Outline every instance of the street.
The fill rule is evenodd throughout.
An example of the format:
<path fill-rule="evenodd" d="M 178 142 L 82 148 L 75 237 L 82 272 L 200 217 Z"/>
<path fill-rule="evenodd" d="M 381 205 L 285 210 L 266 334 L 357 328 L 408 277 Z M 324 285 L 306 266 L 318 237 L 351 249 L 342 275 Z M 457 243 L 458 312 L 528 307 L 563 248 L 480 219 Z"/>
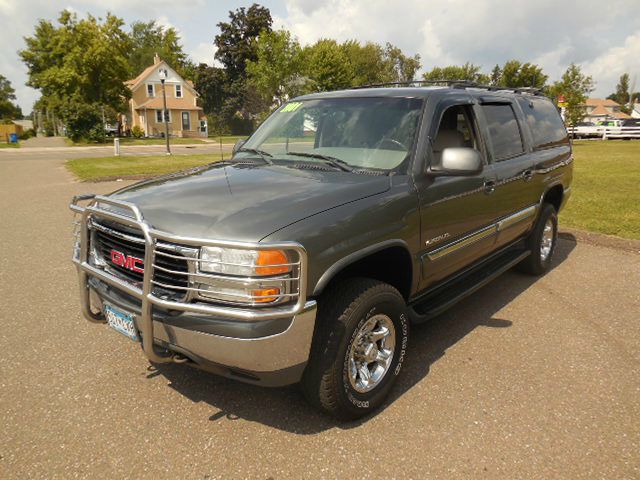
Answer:
<path fill-rule="evenodd" d="M 640 478 L 640 253 L 561 239 L 552 272 L 538 279 L 511 271 L 429 323 L 413 329 L 404 371 L 384 408 L 371 417 L 354 423 L 338 423 L 308 407 L 296 386 L 276 389 L 253 387 L 176 364 L 152 368 L 138 346 L 106 327 L 81 319 L 75 270 L 71 263 L 72 214 L 66 206 L 73 195 L 86 192 L 107 193 L 128 182 L 80 183 L 65 169 L 63 160 L 72 156 L 110 155 L 111 147 L 0 152 L 0 293 L 0 418 L 0 478 L 169 478 L 192 479 L 235 478 L 586 478 Z M 215 152 L 216 144 L 198 146 L 189 153 Z"/>

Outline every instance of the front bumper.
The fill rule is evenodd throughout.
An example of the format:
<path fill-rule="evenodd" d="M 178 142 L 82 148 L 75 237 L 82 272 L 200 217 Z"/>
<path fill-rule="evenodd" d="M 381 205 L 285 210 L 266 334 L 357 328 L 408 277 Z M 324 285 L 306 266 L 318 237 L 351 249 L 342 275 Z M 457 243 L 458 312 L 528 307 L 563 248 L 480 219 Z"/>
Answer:
<path fill-rule="evenodd" d="M 82 313 L 88 321 L 99 323 L 105 323 L 102 307 L 105 301 L 132 313 L 141 338 L 143 351 L 153 363 L 175 362 L 180 363 L 190 362 L 209 371 L 248 382 L 269 386 L 276 386 L 294 383 L 300 379 L 308 358 L 315 324 L 316 301 L 306 301 L 305 293 L 306 252 L 297 244 L 247 244 L 178 237 L 157 231 L 144 221 L 141 213 L 134 205 L 104 197 L 90 195 L 74 198 L 70 208 L 81 216 L 79 223 L 79 251 L 74 257 L 79 277 Z M 154 256 L 157 239 L 192 245 L 231 245 L 241 248 L 265 248 L 284 247 L 297 249 L 299 256 L 300 279 L 296 303 L 270 308 L 245 308 L 170 301 L 154 295 L 152 287 Z M 90 217 L 104 218 L 141 230 L 146 242 L 142 288 L 112 275 L 90 263 L 88 248 L 89 237 L 88 226 Z M 84 200 L 91 201 L 87 207 L 78 206 L 78 202 Z M 129 213 L 120 213 L 104 206 L 112 206 Z"/>

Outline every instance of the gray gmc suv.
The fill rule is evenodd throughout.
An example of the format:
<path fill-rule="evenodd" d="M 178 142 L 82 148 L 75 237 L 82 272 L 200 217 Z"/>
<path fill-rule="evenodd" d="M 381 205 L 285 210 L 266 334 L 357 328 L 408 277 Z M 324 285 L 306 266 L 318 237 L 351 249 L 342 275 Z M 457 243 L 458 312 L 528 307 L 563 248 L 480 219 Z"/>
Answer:
<path fill-rule="evenodd" d="M 571 194 L 572 150 L 560 115 L 550 100 L 534 92 L 452 82 L 447 86 L 397 86 L 317 93 L 293 99 L 274 112 L 245 143 L 236 144 L 232 159 L 142 182 L 107 195 L 75 196 L 70 207 L 77 215 L 74 260 L 79 275 L 82 313 L 91 322 L 104 323 L 138 343 L 150 361 L 185 363 L 240 381 L 269 386 L 299 383 L 311 404 L 343 420 L 365 415 L 382 404 L 406 360 L 411 325 L 429 320 L 511 267 L 536 276 L 548 271 L 557 240 L 557 215 Z"/>

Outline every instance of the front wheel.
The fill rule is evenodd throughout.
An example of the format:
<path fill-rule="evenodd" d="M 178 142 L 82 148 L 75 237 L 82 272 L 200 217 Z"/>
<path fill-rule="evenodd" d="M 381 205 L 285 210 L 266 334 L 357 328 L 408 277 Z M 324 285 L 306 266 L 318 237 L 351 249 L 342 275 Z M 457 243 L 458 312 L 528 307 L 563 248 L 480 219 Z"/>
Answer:
<path fill-rule="evenodd" d="M 311 404 L 340 419 L 354 419 L 370 413 L 382 404 L 401 369 L 407 347 L 409 328 L 404 299 L 396 289 L 385 283 L 369 279 L 357 278 L 340 282 L 324 294 L 319 302 L 318 324 L 309 362 L 302 381 L 303 392 Z"/>
<path fill-rule="evenodd" d="M 518 265 L 518 269 L 523 272 L 533 275 L 541 275 L 545 273 L 549 270 L 554 252 L 556 247 L 558 232 L 558 222 L 556 210 L 551 204 L 543 203 L 541 209 L 540 214 L 535 225 L 533 230 L 527 240 L 527 247 L 530 251 L 531 255 Z"/>

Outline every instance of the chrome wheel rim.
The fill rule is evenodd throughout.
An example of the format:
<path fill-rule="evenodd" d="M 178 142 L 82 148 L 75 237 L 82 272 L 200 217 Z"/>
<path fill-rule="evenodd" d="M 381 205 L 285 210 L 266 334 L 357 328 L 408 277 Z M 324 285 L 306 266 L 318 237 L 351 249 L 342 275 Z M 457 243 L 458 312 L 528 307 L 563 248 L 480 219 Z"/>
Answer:
<path fill-rule="evenodd" d="M 388 371 L 393 360 L 396 340 L 395 328 L 391 318 L 384 314 L 377 314 L 370 318 L 360 327 L 348 352 L 348 374 L 350 383 L 353 389 L 360 393 L 366 393 L 378 386 Z"/>
<path fill-rule="evenodd" d="M 548 219 L 545 225 L 543 230 L 540 248 L 540 257 L 542 261 L 546 261 L 549 257 L 553 246 L 554 236 L 554 228 L 552 220 Z"/>

